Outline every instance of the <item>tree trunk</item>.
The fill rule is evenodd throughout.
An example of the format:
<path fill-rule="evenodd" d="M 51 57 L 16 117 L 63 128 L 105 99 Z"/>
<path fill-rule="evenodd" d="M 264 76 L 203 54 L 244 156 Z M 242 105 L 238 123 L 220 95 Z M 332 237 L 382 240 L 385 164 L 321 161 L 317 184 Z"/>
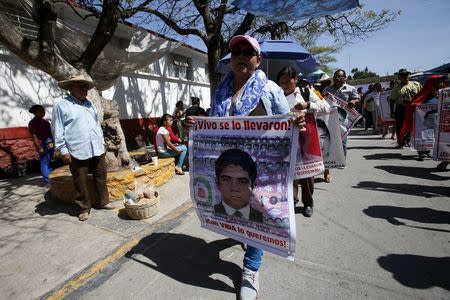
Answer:
<path fill-rule="evenodd" d="M 107 172 L 116 171 L 128 166 L 130 158 L 127 148 L 123 131 L 120 123 L 118 106 L 115 101 L 103 98 L 96 89 L 91 89 L 87 98 L 94 104 L 98 111 L 101 125 L 104 135 L 106 154 L 106 158 Z"/>

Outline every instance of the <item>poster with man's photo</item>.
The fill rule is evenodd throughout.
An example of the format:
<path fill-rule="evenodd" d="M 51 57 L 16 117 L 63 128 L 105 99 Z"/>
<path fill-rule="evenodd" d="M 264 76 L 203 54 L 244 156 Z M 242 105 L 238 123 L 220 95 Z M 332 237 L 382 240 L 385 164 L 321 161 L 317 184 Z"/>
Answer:
<path fill-rule="evenodd" d="M 417 106 L 414 115 L 414 130 L 412 135 L 413 139 L 413 148 L 418 151 L 428 151 L 433 149 L 435 141 L 435 133 L 437 117 L 437 105 L 433 104 L 422 104 Z"/>
<path fill-rule="evenodd" d="M 320 112 L 316 114 L 316 119 L 317 129 L 320 141 L 322 155 L 324 164 L 327 169 L 344 167 L 346 162 L 343 150 L 341 132 L 339 126 L 339 120 L 337 108 L 331 108 L 329 112 Z"/>
<path fill-rule="evenodd" d="M 314 113 L 306 113 L 305 117 L 306 121 L 306 132 L 300 132 L 299 137 L 299 147 L 297 155 L 296 166 L 295 168 L 294 179 L 299 179 L 312 177 L 324 173 L 324 165 L 321 151 L 321 147 L 320 140 L 318 134 Z"/>
<path fill-rule="evenodd" d="M 380 107 L 380 118 L 382 123 L 394 123 L 395 121 L 396 120 L 391 117 L 390 103 L 389 101 L 390 91 L 385 91 L 381 92 L 379 97 Z"/>
<path fill-rule="evenodd" d="M 194 206 L 203 227 L 231 238 L 281 256 L 294 259 L 296 232 L 293 198 L 293 177 L 298 145 L 298 127 L 293 124 L 291 115 L 266 117 L 234 117 L 214 118 L 198 117 L 189 135 L 190 189 Z"/>
<path fill-rule="evenodd" d="M 325 98 L 325 99 L 331 107 L 337 107 L 342 140 L 349 134 L 351 129 L 357 122 L 362 116 L 357 110 L 353 108 L 349 109 L 347 102 L 329 93 Z"/>
<path fill-rule="evenodd" d="M 438 110 L 437 123 L 435 137 L 435 142 L 433 154 L 433 160 L 450 160 L 450 88 L 447 88 L 439 90 L 439 99 Z"/>

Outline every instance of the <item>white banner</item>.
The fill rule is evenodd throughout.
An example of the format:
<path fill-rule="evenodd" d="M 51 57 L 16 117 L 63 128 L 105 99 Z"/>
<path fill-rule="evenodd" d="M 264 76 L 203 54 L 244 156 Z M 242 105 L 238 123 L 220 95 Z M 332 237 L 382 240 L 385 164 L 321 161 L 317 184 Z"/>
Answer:
<path fill-rule="evenodd" d="M 316 122 L 321 145 L 321 149 L 325 168 L 329 169 L 334 168 L 344 167 L 346 162 L 343 150 L 341 133 L 339 125 L 338 115 L 337 108 L 331 108 L 329 112 L 321 112 L 317 113 L 317 117 Z"/>
<path fill-rule="evenodd" d="M 298 127 L 293 124 L 290 115 L 266 117 L 198 117 L 189 137 L 190 185 L 191 197 L 202 227 L 275 254 L 293 259 L 295 251 L 296 231 L 293 197 L 293 178 L 296 156 L 298 148 Z"/>
<path fill-rule="evenodd" d="M 342 139 L 344 139 L 349 133 L 351 129 L 357 122 L 362 116 L 362 115 L 357 112 L 354 108 L 349 109 L 347 102 L 329 93 L 325 98 L 331 107 L 337 107 Z"/>
<path fill-rule="evenodd" d="M 385 91 L 380 93 L 379 99 L 380 109 L 381 114 L 380 115 L 381 122 L 386 123 L 391 123 L 395 122 L 395 119 L 391 117 L 390 103 L 389 101 L 390 91 Z"/>
<path fill-rule="evenodd" d="M 435 132 L 437 116 L 437 105 L 433 104 L 421 104 L 416 107 L 414 114 L 414 123 L 413 121 L 414 134 L 412 134 L 413 141 L 412 142 L 414 149 L 418 151 L 425 151 L 432 150 L 434 146 L 435 140 Z"/>
<path fill-rule="evenodd" d="M 439 100 L 437 121 L 436 132 L 436 137 L 433 156 L 434 160 L 450 160 L 450 88 L 446 88 L 439 91 Z"/>

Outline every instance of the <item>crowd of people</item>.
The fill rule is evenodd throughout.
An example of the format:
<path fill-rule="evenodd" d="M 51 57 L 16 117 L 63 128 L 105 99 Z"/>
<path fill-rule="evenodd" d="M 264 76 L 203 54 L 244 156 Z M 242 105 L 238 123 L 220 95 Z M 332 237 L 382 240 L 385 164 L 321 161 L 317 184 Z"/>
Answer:
<path fill-rule="evenodd" d="M 305 132 L 305 112 L 328 112 L 331 106 L 324 99 L 329 93 L 347 102 L 348 108 L 355 108 L 363 114 L 364 118 L 361 124 L 367 129 L 372 128 L 384 136 L 388 133 L 389 125 L 380 123 L 377 108 L 378 96 L 382 90 L 381 83 L 374 83 L 366 93 L 348 84 L 346 72 L 340 68 L 335 72 L 331 80 L 325 73 L 315 83 L 299 75 L 294 68 L 287 66 L 279 72 L 275 82 L 268 79 L 263 71 L 258 68 L 261 63 L 261 50 L 258 42 L 250 36 L 239 35 L 230 40 L 229 46 L 231 53 L 231 71 L 220 82 L 211 101 L 211 107 L 206 111 L 200 105 L 200 98 L 191 97 L 192 106 L 186 109 L 182 101 L 177 102 L 174 114 L 165 114 L 160 117 L 153 132 L 153 141 L 159 157 L 176 157 L 175 174 L 183 175 L 186 167 L 187 147 L 187 131 L 193 127 L 197 116 L 229 117 L 236 116 L 266 116 L 292 113 L 295 124 L 300 128 L 300 134 L 306 137 L 311 133 Z M 86 98 L 89 90 L 94 87 L 93 81 L 85 76 L 76 76 L 58 83 L 59 87 L 68 91 L 69 95 L 59 102 L 53 109 L 51 128 L 49 122 L 44 120 L 45 111 L 42 106 L 36 105 L 30 108 L 30 113 L 36 115 L 28 125 L 41 160 L 41 170 L 44 182 L 48 184 L 48 175 L 51 171 L 50 164 L 54 151 L 58 151 L 63 161 L 69 165 L 75 188 L 75 201 L 80 209 L 78 217 L 81 222 L 88 219 L 92 206 L 101 209 L 114 209 L 113 205 L 109 202 L 107 189 L 104 140 L 97 110 L 93 104 Z M 411 130 L 411 115 L 414 104 L 436 101 L 436 91 L 446 83 L 443 77 L 434 77 L 422 87 L 420 83 L 409 80 L 409 72 L 402 68 L 398 73 L 399 84 L 391 83 L 390 100 L 392 116 L 395 120 L 395 129 L 391 137 L 397 136 L 397 148 L 401 148 L 408 144 Z M 243 261 L 242 284 L 239 293 L 240 299 L 257 299 L 259 286 L 259 272 L 262 262 L 263 250 L 247 245 Z M 218 184 L 224 194 L 229 183 L 239 180 L 236 176 L 243 174 L 248 177 L 246 184 L 253 189 L 254 183 L 253 172 L 248 171 L 244 165 L 223 163 L 218 167 L 215 161 L 219 178 Z M 314 177 L 310 177 L 293 181 L 294 205 L 300 201 L 298 195 L 300 185 L 305 217 L 313 216 Z M 236 204 L 230 200 L 216 209 L 224 212 L 243 213 L 255 217 L 247 200 Z M 88 193 L 87 178 L 89 172 L 93 172 L 98 202 L 92 203 Z M 330 170 L 325 170 L 324 182 L 331 182 Z M 342 142 L 345 158 L 347 155 L 347 137 Z M 438 167 L 444 170 L 449 162 L 442 162 Z M 229 155 L 242 156 L 239 151 Z M 250 156 L 248 165 L 253 166 Z M 429 153 L 418 153 L 421 157 Z"/>

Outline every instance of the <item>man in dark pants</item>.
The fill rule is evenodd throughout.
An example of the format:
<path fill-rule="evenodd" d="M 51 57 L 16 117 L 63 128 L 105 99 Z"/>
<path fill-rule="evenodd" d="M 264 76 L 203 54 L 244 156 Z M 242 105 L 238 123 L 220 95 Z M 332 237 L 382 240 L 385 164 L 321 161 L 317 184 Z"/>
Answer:
<path fill-rule="evenodd" d="M 221 154 L 216 161 L 215 165 L 216 179 L 217 186 L 222 196 L 222 202 L 214 206 L 214 210 L 216 214 L 232 215 L 253 221 L 263 223 L 263 218 L 262 213 L 251 207 L 250 202 L 252 198 L 257 174 L 257 169 L 256 164 L 248 153 L 238 149 L 228 149 Z"/>
<path fill-rule="evenodd" d="M 412 98 L 420 91 L 422 87 L 420 83 L 415 81 L 410 81 L 409 76 L 410 72 L 403 68 L 397 72 L 398 79 L 400 80 L 400 84 L 394 87 L 391 93 L 389 98 L 390 100 L 391 112 L 395 112 L 390 114 L 395 120 L 395 124 L 397 139 L 397 144 L 396 148 L 400 149 L 408 142 L 409 138 L 403 139 L 402 141 L 400 133 L 403 123 L 405 116 L 406 108 L 411 101 Z"/>
<path fill-rule="evenodd" d="M 57 84 L 61 88 L 69 91 L 71 94 L 55 105 L 52 114 L 52 130 L 55 142 L 55 150 L 59 152 L 63 161 L 69 164 L 75 189 L 75 202 L 80 208 L 78 219 L 85 222 L 89 216 L 90 210 L 92 206 L 88 191 L 88 172 L 92 170 L 97 197 L 96 209 L 114 209 L 114 206 L 109 202 L 106 182 L 107 176 L 103 133 L 100 125 L 97 111 L 94 105 L 86 98 L 89 90 L 93 88 L 94 84 L 91 78 L 86 75 L 77 75 L 67 80 L 61 81 Z"/>

